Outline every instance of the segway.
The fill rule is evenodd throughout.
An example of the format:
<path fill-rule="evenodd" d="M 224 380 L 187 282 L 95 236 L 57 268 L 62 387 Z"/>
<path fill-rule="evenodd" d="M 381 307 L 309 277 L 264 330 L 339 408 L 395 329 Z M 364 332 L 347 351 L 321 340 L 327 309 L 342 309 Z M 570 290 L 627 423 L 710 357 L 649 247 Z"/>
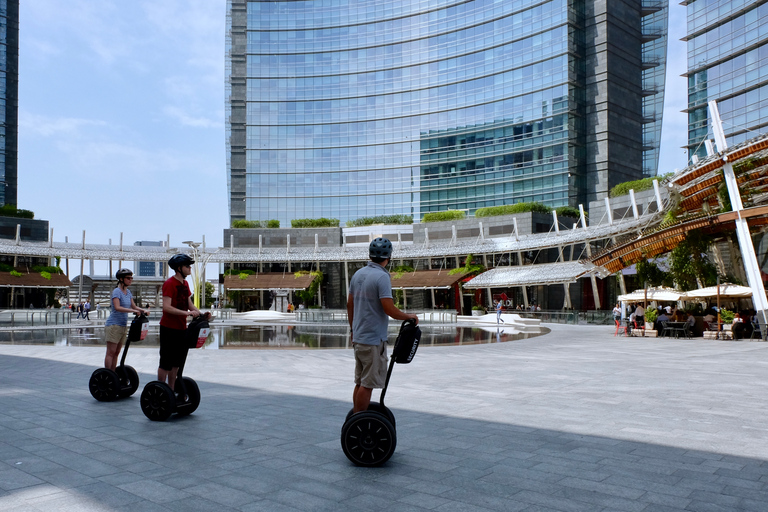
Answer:
<path fill-rule="evenodd" d="M 397 441 L 396 430 L 396 424 L 394 415 L 384 404 L 384 398 L 393 368 L 395 363 L 404 364 L 410 363 L 416 352 L 420 339 L 421 333 L 420 329 L 413 320 L 407 320 L 402 323 L 392 354 L 384 386 L 382 390 L 379 402 L 371 402 L 367 410 L 356 413 L 350 410 L 341 431 L 341 443 L 344 453 L 351 462 L 358 466 L 372 467 L 381 465 L 391 457 L 395 450 Z"/>
<path fill-rule="evenodd" d="M 174 413 L 180 416 L 186 416 L 191 414 L 198 408 L 201 397 L 199 388 L 194 380 L 182 375 L 188 352 L 187 350 L 177 374 L 174 391 L 164 382 L 154 381 L 147 384 L 144 389 L 141 396 L 141 408 L 146 417 L 153 421 L 165 421 Z M 211 313 L 207 313 L 194 318 L 185 331 L 185 341 L 187 349 L 201 348 L 210 334 L 209 318 Z"/>
<path fill-rule="evenodd" d="M 148 319 L 143 313 L 134 317 L 131 324 L 119 366 L 114 371 L 106 368 L 99 368 L 92 373 L 89 383 L 89 389 L 92 396 L 99 401 L 111 401 L 133 395 L 138 388 L 139 384 L 138 374 L 133 367 L 125 365 L 126 356 L 131 342 L 144 340 L 148 331 Z"/>

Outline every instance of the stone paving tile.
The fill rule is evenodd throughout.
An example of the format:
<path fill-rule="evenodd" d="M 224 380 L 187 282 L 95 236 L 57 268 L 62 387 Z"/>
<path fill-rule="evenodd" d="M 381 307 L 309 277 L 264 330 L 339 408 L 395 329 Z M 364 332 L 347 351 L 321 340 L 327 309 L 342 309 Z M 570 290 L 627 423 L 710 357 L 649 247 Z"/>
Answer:
<path fill-rule="evenodd" d="M 553 325 L 550 335 L 517 342 L 481 346 L 423 347 L 413 364 L 396 368 L 386 402 L 397 417 L 398 449 L 383 468 L 356 468 L 342 455 L 338 435 L 349 405 L 353 362 L 350 351 L 193 351 L 185 373 L 198 381 L 203 399 L 194 415 L 153 424 L 140 413 L 138 395 L 111 403 L 96 403 L 87 391 L 88 376 L 103 360 L 103 347 L 0 346 L 0 510 L 122 510 L 154 512 L 167 510 L 314 511 L 376 510 L 406 512 L 443 511 L 626 511 L 768 510 L 768 427 L 763 423 L 768 377 L 764 370 L 768 343 L 613 338 L 608 327 Z M 142 384 L 154 379 L 158 350 L 132 347 L 129 362 L 138 370 Z"/>

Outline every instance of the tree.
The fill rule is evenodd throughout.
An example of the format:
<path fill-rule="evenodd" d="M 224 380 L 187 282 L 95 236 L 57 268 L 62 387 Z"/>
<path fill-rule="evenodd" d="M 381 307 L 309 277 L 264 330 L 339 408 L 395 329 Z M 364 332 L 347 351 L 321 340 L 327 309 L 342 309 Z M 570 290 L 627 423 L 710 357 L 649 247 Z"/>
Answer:
<path fill-rule="evenodd" d="M 684 291 L 694 289 L 700 286 L 711 286 L 716 284 L 718 274 L 716 265 L 709 260 L 706 253 L 712 242 L 711 238 L 705 235 L 700 231 L 692 231 L 687 234 L 685 240 L 672 250 L 669 257 L 670 273 L 678 289 Z"/>
<path fill-rule="evenodd" d="M 655 262 L 645 259 L 636 263 L 635 267 L 637 273 L 638 283 L 641 287 L 645 285 L 652 286 L 672 286 L 673 282 L 672 276 L 667 272 L 661 270 Z"/>
<path fill-rule="evenodd" d="M 210 308 L 213 304 L 214 301 L 213 296 L 215 289 L 213 284 L 207 281 L 205 284 L 205 308 Z"/>

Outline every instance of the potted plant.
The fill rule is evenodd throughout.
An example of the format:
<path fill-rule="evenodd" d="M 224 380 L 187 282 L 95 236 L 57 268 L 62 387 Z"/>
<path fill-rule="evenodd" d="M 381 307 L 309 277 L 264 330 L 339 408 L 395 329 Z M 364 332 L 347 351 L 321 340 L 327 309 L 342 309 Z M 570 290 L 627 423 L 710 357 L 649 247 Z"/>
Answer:
<path fill-rule="evenodd" d="M 481 316 L 485 314 L 485 309 L 483 306 L 479 305 L 475 304 L 477 305 L 472 306 L 472 316 Z"/>
<path fill-rule="evenodd" d="M 654 330 L 654 325 L 658 315 L 658 309 L 650 307 L 645 312 L 645 330 Z"/>
<path fill-rule="evenodd" d="M 720 320 L 723 325 L 723 331 L 732 331 L 733 325 L 733 321 L 735 317 L 735 313 L 727 309 L 721 308 L 719 314 Z"/>

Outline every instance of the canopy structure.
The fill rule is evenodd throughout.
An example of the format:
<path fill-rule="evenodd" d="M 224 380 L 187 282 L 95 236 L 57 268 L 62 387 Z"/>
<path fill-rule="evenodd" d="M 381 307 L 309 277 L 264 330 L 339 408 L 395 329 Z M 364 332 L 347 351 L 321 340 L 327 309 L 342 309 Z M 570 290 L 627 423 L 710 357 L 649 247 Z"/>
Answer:
<path fill-rule="evenodd" d="M 304 290 L 310 286 L 315 276 L 309 274 L 305 274 L 297 276 L 292 273 L 287 273 L 278 272 L 274 273 L 265 273 L 249 275 L 243 279 L 236 275 L 232 276 L 225 276 L 224 281 L 224 287 L 228 290 L 254 291 L 261 290 L 279 289 L 290 290 Z"/>
<path fill-rule="evenodd" d="M 392 288 L 399 289 L 449 289 L 458 281 L 464 277 L 464 273 L 449 274 L 449 270 L 442 270 L 428 270 L 403 273 L 401 274 L 391 273 L 391 278 Z"/>
<path fill-rule="evenodd" d="M 496 288 L 500 287 L 562 284 L 574 282 L 581 277 L 591 273 L 604 277 L 603 269 L 587 262 L 574 261 L 570 262 L 503 267 L 498 267 L 481 274 L 464 284 L 464 288 Z"/>
<path fill-rule="evenodd" d="M 724 297 L 747 298 L 752 297 L 753 293 L 752 289 L 749 287 L 727 283 L 719 285 L 719 296 Z M 718 285 L 685 292 L 685 298 L 689 299 L 706 298 L 716 297 L 718 294 Z"/>
<path fill-rule="evenodd" d="M 50 273 L 50 279 L 43 277 L 40 273 L 36 272 L 27 273 L 20 270 L 21 276 L 15 276 L 8 272 L 0 272 L 0 287 L 31 288 L 67 288 L 71 286 L 70 281 L 65 274 Z"/>
<path fill-rule="evenodd" d="M 682 292 L 671 288 L 663 287 L 657 288 L 639 289 L 627 294 L 618 296 L 618 301 L 633 302 L 638 302 L 646 300 L 651 301 L 666 301 L 668 302 L 677 301 L 686 296 L 685 292 Z"/>

